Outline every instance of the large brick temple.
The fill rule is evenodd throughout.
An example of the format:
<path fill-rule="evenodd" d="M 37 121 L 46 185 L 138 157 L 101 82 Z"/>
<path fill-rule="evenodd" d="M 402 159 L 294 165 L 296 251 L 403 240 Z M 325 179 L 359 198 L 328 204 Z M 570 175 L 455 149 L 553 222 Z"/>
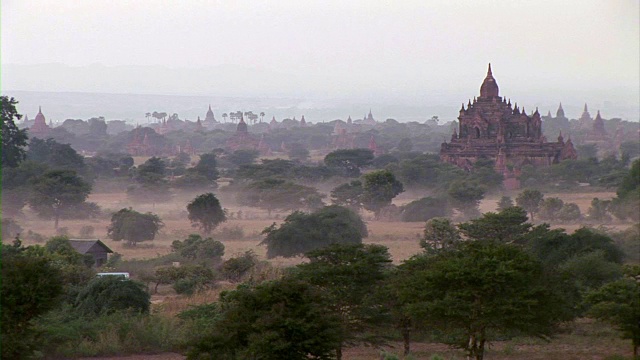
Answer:
<path fill-rule="evenodd" d="M 469 170 L 478 159 L 485 158 L 494 160 L 496 170 L 505 176 L 505 188 L 519 188 L 517 178 L 523 165 L 546 166 L 568 159 L 577 159 L 576 153 L 570 138 L 565 142 L 561 132 L 555 142 L 548 142 L 542 134 L 542 124 L 541 117 L 537 109 L 531 115 L 527 115 L 524 108 L 520 109 L 516 104 L 512 106 L 511 101 L 499 96 L 499 87 L 492 74 L 491 64 L 480 89 L 480 96 L 469 101 L 465 110 L 464 102 L 459 114 L 459 129 L 452 136 L 450 142 L 444 142 L 441 146 L 440 156 L 441 160 Z"/>

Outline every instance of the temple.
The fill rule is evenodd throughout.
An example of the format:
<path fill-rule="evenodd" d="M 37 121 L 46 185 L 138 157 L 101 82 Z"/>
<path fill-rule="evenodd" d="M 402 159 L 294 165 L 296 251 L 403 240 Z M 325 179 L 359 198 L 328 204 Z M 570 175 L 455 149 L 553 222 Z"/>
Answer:
<path fill-rule="evenodd" d="M 504 174 L 506 188 L 516 188 L 520 185 L 514 180 L 523 165 L 546 166 L 568 159 L 577 159 L 576 152 L 570 139 L 565 142 L 561 133 L 556 142 L 547 142 L 542 133 L 541 117 L 537 109 L 529 116 L 524 108 L 520 109 L 516 104 L 512 106 L 511 101 L 499 96 L 499 88 L 489 64 L 488 72 L 480 88 L 480 97 L 469 100 L 466 109 L 464 103 L 459 114 L 459 128 L 453 134 L 449 143 L 445 142 L 441 145 L 440 158 L 444 161 L 470 170 L 477 159 L 486 158 L 494 160 L 496 171 Z"/>
<path fill-rule="evenodd" d="M 51 126 L 47 125 L 45 117 L 42 112 L 39 106 L 39 111 L 34 120 L 34 124 L 29 128 L 29 133 L 30 137 L 34 137 L 43 139 L 47 137 L 51 131 Z"/>
<path fill-rule="evenodd" d="M 226 142 L 226 148 L 231 151 L 242 150 L 257 150 L 260 141 L 253 136 L 248 132 L 248 126 L 245 122 L 243 118 L 242 114 L 240 114 L 240 120 L 236 128 L 236 133 L 230 138 Z"/>

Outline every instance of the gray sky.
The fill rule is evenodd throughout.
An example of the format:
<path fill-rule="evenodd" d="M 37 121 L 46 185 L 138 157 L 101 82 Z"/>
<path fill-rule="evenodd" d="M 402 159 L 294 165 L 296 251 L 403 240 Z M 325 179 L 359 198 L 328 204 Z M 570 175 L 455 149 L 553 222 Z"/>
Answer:
<path fill-rule="evenodd" d="M 121 88 L 99 78 L 81 84 L 43 79 L 46 85 L 36 85 L 28 75 L 15 75 L 7 70 L 7 65 L 28 65 L 54 63 L 83 67 L 93 65 L 97 73 L 106 73 L 97 64 L 112 67 L 135 65 L 149 67 L 149 72 L 163 78 L 163 68 L 186 69 L 230 69 L 227 75 L 251 71 L 265 74 L 257 84 L 247 80 L 233 88 L 233 95 L 263 95 L 310 96 L 428 100 L 423 98 L 443 96 L 461 102 L 476 94 L 490 61 L 502 94 L 525 101 L 554 101 L 565 99 L 638 103 L 640 77 L 640 51 L 639 4 L 638 0 L 434 1 L 259 1 L 203 1 L 1 0 L 1 53 L 3 89 L 31 90 L 70 91 L 215 94 L 224 95 L 224 84 L 200 84 L 190 76 L 181 84 L 180 75 L 151 84 L 143 79 L 122 82 Z"/>

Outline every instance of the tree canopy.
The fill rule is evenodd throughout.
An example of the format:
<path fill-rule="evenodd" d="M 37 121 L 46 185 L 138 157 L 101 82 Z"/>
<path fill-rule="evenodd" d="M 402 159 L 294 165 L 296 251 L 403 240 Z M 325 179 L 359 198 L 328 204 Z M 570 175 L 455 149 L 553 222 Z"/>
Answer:
<path fill-rule="evenodd" d="M 33 180 L 32 196 L 29 200 L 29 205 L 42 216 L 50 216 L 54 218 L 55 227 L 57 230 L 60 217 L 64 211 L 84 203 L 91 190 L 91 185 L 86 182 L 72 170 L 52 170 Z"/>
<path fill-rule="evenodd" d="M 360 175 L 360 171 L 362 167 L 369 165 L 374 158 L 372 150 L 360 148 L 361 149 L 350 149 L 336 150 L 326 155 L 324 161 L 327 166 L 340 169 L 343 175 L 349 177 L 357 177 Z"/>
<path fill-rule="evenodd" d="M 10 98 L 6 96 L 0 96 L 0 117 L 2 144 L 2 163 L 3 167 L 16 167 L 25 158 L 26 154 L 25 147 L 26 147 L 28 138 L 26 130 L 20 130 L 14 122 L 20 119 L 22 115 L 19 115 L 15 106 L 18 102 L 14 98 Z"/>
<path fill-rule="evenodd" d="M 479 360 L 483 359 L 486 343 L 516 335 L 548 336 L 561 316 L 554 310 L 562 300 L 546 287 L 543 269 L 538 261 L 516 246 L 495 242 L 473 241 L 459 243 L 453 251 L 438 252 L 434 255 L 426 255 L 412 258 L 400 266 L 402 273 L 398 278 L 402 283 L 399 295 L 417 326 L 437 329 L 445 335 L 440 341 L 465 350 L 468 356 Z"/>
<path fill-rule="evenodd" d="M 368 210 L 373 211 L 377 218 L 383 208 L 391 204 L 392 199 L 405 190 L 402 183 L 396 179 L 392 172 L 388 170 L 378 170 L 365 174 L 363 177 L 363 193 L 362 200 L 364 208 Z"/>
<path fill-rule="evenodd" d="M 191 222 L 200 226 L 206 235 L 208 235 L 221 223 L 226 221 L 226 216 L 224 211 L 221 206 L 219 201 L 213 193 L 207 193 L 198 196 L 187 205 L 188 217 Z"/>
<path fill-rule="evenodd" d="M 134 245 L 138 242 L 154 239 L 160 229 L 164 224 L 156 214 L 150 213 L 143 214 L 129 208 L 123 208 L 112 215 L 110 224 L 108 228 L 108 235 L 112 240 L 117 241 L 126 240 L 129 245 Z"/>
<path fill-rule="evenodd" d="M 322 208 L 312 213 L 295 212 L 286 217 L 283 223 L 277 229 L 275 223 L 262 232 L 267 235 L 260 245 L 267 245 L 267 257 L 272 258 L 277 256 L 290 257 L 302 255 L 312 250 L 322 248 L 331 244 L 358 244 L 368 235 L 366 225 L 358 215 L 349 209 L 335 205 Z"/>

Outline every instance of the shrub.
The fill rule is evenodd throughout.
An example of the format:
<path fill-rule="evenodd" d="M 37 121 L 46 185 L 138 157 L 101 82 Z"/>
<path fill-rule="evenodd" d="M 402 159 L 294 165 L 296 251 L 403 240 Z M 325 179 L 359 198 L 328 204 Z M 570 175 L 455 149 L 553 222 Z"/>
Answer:
<path fill-rule="evenodd" d="M 424 222 L 436 217 L 446 217 L 451 214 L 451 210 L 446 199 L 440 198 L 425 197 L 421 199 L 413 201 L 402 207 L 402 221 L 409 222 Z"/>
<path fill-rule="evenodd" d="M 143 284 L 113 276 L 105 276 L 93 280 L 84 288 L 79 293 L 76 299 L 75 304 L 76 309 L 82 314 L 89 316 L 96 316 L 102 314 L 108 314 L 120 310 L 130 310 L 136 313 L 148 313 L 150 305 L 150 297 Z"/>
<path fill-rule="evenodd" d="M 243 239 L 245 235 L 244 231 L 242 227 L 235 225 L 237 226 L 229 227 L 224 227 L 220 229 L 219 234 L 221 238 L 225 239 L 238 240 Z"/>
<path fill-rule="evenodd" d="M 233 282 L 237 282 L 241 280 L 243 276 L 253 268 L 257 264 L 258 260 L 256 255 L 251 249 L 243 254 L 237 257 L 231 258 L 224 262 L 222 266 L 221 270 L 223 277 Z"/>

